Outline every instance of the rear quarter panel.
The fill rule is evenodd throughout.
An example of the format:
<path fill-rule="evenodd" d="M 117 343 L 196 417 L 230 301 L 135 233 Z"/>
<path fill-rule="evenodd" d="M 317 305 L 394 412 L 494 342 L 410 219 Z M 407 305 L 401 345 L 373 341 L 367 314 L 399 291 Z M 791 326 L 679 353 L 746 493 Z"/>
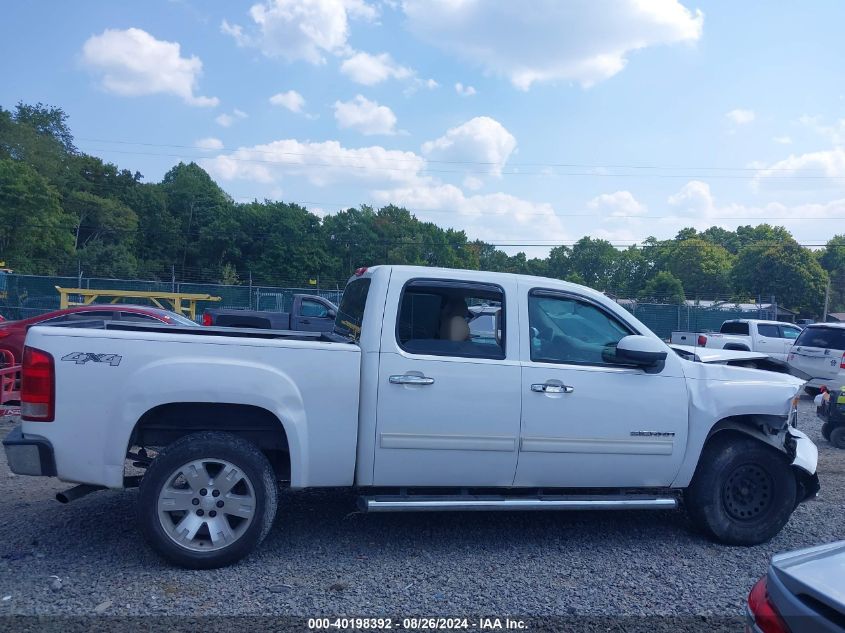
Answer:
<path fill-rule="evenodd" d="M 43 436 L 53 443 L 59 479 L 122 488 L 124 459 L 132 431 L 143 414 L 156 406 L 181 402 L 227 403 L 260 406 L 275 415 L 287 436 L 291 454 L 291 487 L 352 485 L 356 450 L 360 357 L 358 347 L 349 344 L 277 339 L 272 340 L 159 333 L 70 329 L 32 328 L 26 343 L 52 353 L 56 367 L 56 420 L 50 423 L 26 422 L 22 431 Z M 120 363 L 62 361 L 62 357 L 78 352 L 120 355 Z"/>

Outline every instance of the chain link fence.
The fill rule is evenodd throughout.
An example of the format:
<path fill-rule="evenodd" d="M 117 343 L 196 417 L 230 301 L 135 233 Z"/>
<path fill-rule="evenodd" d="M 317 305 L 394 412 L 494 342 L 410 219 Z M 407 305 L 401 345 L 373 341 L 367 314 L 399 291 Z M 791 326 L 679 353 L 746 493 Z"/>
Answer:
<path fill-rule="evenodd" d="M 27 318 L 58 309 L 60 298 L 55 287 L 113 290 L 198 293 L 221 297 L 221 302 L 197 302 L 198 316 L 205 308 L 214 307 L 288 312 L 292 310 L 293 296 L 298 293 L 322 296 L 338 305 L 343 288 L 294 287 L 240 284 L 236 285 L 97 278 L 68 276 L 41 276 L 0 273 L 0 314 L 8 320 Z M 775 299 L 771 298 L 769 303 L 737 304 L 727 300 L 697 303 L 692 301 L 663 303 L 618 299 L 615 300 L 662 338 L 668 339 L 673 331 L 697 331 L 718 330 L 724 320 L 743 318 L 789 320 L 778 307 Z M 126 298 L 121 302 L 146 304 L 146 300 Z"/>
<path fill-rule="evenodd" d="M 290 311 L 295 293 L 318 295 L 338 304 L 342 292 L 341 288 L 326 289 L 314 286 L 304 288 L 249 285 L 234 285 L 191 283 L 59 276 L 41 276 L 0 273 L 0 313 L 7 320 L 23 319 L 59 309 L 61 297 L 55 287 L 133 291 L 198 293 L 221 297 L 221 302 L 197 302 L 198 315 L 208 307 L 278 311 Z M 120 303 L 150 305 L 146 299 L 123 298 Z"/>

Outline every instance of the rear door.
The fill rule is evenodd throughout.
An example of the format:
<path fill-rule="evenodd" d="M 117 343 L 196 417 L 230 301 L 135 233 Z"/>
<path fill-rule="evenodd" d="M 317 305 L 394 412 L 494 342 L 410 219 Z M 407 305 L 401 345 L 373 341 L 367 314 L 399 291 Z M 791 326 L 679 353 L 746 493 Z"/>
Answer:
<path fill-rule="evenodd" d="M 814 378 L 829 380 L 835 378 L 843 370 L 841 366 L 845 360 L 845 328 L 840 328 L 820 325 L 816 326 L 810 325 L 802 331 L 791 350 L 789 365 Z"/>
<path fill-rule="evenodd" d="M 756 323 L 757 332 L 756 347 L 753 351 L 757 351 L 765 353 L 774 358 L 786 360 L 787 348 L 786 341 L 781 336 L 781 327 L 776 324 Z"/>
<path fill-rule="evenodd" d="M 517 337 L 516 283 L 506 278 L 501 285 L 475 281 L 472 274 L 451 279 L 398 278 L 395 271 L 387 296 L 379 359 L 378 392 L 373 484 L 385 486 L 511 486 L 516 468 L 521 402 Z M 479 309 L 489 318 L 477 318 Z"/>

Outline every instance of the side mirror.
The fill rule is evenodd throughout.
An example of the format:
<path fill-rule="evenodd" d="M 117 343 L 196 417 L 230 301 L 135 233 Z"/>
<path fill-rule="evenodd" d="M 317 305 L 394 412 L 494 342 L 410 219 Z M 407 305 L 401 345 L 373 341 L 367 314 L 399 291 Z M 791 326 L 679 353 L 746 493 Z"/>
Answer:
<path fill-rule="evenodd" d="M 337 314 L 336 310 L 330 308 L 327 312 L 327 316 L 332 319 L 335 319 L 337 315 Z"/>
<path fill-rule="evenodd" d="M 660 340 L 650 337 L 638 335 L 630 335 L 621 339 L 616 346 L 616 363 L 635 365 L 654 372 L 660 372 L 667 356 L 667 352 L 664 345 Z"/>

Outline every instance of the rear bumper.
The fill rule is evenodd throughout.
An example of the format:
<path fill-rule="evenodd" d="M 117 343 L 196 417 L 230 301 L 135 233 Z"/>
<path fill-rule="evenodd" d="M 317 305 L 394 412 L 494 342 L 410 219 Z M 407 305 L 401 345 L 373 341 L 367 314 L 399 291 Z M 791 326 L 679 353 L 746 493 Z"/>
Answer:
<path fill-rule="evenodd" d="M 44 438 L 32 435 L 24 435 L 20 424 L 9 433 L 3 441 L 7 462 L 10 470 L 14 473 L 22 475 L 41 476 L 57 476 L 53 448 L 50 442 Z"/>
<path fill-rule="evenodd" d="M 840 374 L 839 376 L 830 379 L 818 378 L 813 378 L 807 381 L 805 385 L 806 387 L 818 389 L 825 385 L 830 391 L 835 391 L 845 386 L 845 378 Z"/>

